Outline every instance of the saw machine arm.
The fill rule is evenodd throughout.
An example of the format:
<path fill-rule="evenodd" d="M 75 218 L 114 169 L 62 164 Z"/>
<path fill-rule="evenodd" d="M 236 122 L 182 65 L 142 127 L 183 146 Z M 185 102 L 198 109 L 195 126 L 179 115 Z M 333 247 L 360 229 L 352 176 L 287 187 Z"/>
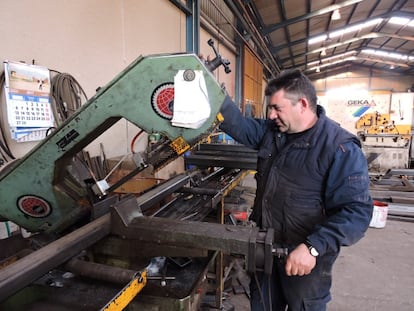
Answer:
<path fill-rule="evenodd" d="M 10 220 L 31 232 L 45 231 L 47 232 L 60 231 L 73 224 L 89 211 L 91 207 L 83 182 L 73 172 L 73 166 L 77 154 L 90 143 L 119 120 L 124 118 L 148 133 L 158 132 L 166 137 L 167 142 L 157 157 L 148 159 L 149 163 L 156 167 L 174 159 L 197 143 L 217 125 L 216 116 L 226 95 L 204 62 L 192 54 L 141 56 L 103 88 L 63 124 L 22 159 L 13 163 L 12 168 L 6 167 L 0 174 L 0 218 Z M 167 96 L 174 92 L 174 78 L 178 73 L 184 71 L 186 75 L 183 80 L 194 78 L 193 72 L 203 76 L 210 106 L 210 116 L 197 128 L 189 128 L 173 126 L 171 120 L 173 98 L 169 98 L 163 106 L 154 105 L 154 97 L 160 95 Z"/>

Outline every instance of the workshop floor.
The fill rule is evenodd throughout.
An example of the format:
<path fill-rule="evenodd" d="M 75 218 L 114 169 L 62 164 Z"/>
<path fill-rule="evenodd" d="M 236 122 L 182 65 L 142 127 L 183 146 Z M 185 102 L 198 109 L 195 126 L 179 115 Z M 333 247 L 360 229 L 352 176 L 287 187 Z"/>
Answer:
<path fill-rule="evenodd" d="M 343 248 L 334 268 L 332 293 L 333 299 L 328 305 L 328 311 L 387 311 L 391 310 L 400 311 L 414 311 L 414 224 L 410 222 L 388 220 L 385 227 L 381 229 L 369 228 L 364 238 L 353 246 Z M 230 296 L 229 301 L 236 311 L 250 311 L 248 298 L 243 294 Z"/>

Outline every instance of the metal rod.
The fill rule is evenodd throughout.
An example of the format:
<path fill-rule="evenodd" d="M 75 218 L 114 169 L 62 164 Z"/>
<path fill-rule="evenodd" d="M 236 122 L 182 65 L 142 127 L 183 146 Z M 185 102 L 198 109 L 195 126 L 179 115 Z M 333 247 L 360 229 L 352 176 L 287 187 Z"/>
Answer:
<path fill-rule="evenodd" d="M 106 180 L 107 180 L 107 179 L 119 166 L 126 158 L 129 154 L 128 153 L 124 155 L 114 166 L 110 171 L 103 179 Z"/>
<path fill-rule="evenodd" d="M 152 217 L 156 216 L 163 211 L 172 205 L 177 201 L 177 197 L 174 198 L 170 201 L 162 206 L 156 211 L 151 215 Z"/>
<path fill-rule="evenodd" d="M 164 198 L 182 187 L 190 180 L 190 176 L 183 174 L 175 177 L 169 180 L 153 189 L 138 197 L 137 201 L 142 211 L 144 211 L 151 207 L 155 204 L 159 202 Z"/>
<path fill-rule="evenodd" d="M 225 169 L 222 167 L 218 168 L 215 171 L 208 175 L 202 178 L 201 177 L 201 182 L 203 182 L 213 177 L 223 171 Z"/>
<path fill-rule="evenodd" d="M 106 192 L 106 193 L 110 193 L 122 185 L 140 172 L 147 168 L 149 166 L 145 164 L 146 165 L 142 165 L 134 169 L 126 175 L 125 176 L 121 178 L 107 189 Z"/>

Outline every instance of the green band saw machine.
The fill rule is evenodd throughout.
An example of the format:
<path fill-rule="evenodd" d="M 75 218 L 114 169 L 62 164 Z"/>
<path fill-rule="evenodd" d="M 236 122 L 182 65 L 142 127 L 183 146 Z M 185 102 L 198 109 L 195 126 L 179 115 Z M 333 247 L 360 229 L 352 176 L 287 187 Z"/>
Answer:
<path fill-rule="evenodd" d="M 84 183 L 73 171 L 73 166 L 77 154 L 86 146 L 123 117 L 148 133 L 159 133 L 168 138 L 163 148 L 143 165 L 151 164 L 155 167 L 159 167 L 176 158 L 185 151 L 194 146 L 217 125 L 217 115 L 226 94 L 213 75 L 208 63 L 191 54 L 141 56 L 104 87 L 100 88 L 95 95 L 56 130 L 24 157 L 6 166 L 0 173 L 0 219 L 12 221 L 30 232 L 49 232 L 60 231 L 72 225 L 90 210 L 91 204 Z M 208 101 L 207 117 L 194 128 L 173 125 L 174 80 L 178 78 L 182 87 L 181 95 L 186 94 L 186 84 L 193 84 L 187 89 L 190 99 L 194 94 L 194 82 L 199 83 L 198 90 Z M 108 189 L 95 180 L 93 187 L 104 195 Z M 193 102 L 193 108 L 197 109 L 197 102 Z M 220 60 L 216 67 L 221 64 Z M 195 80 L 201 77 L 200 81 Z"/>

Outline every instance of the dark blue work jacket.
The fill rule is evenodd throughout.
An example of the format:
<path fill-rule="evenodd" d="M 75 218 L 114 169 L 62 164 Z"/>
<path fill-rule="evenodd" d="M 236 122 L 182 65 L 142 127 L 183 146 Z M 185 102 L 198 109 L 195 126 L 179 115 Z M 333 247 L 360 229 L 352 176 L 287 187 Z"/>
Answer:
<path fill-rule="evenodd" d="M 339 253 L 340 246 L 353 244 L 361 238 L 368 227 L 372 214 L 373 205 L 369 192 L 369 179 L 366 159 L 361 149 L 359 140 L 326 116 L 323 108 L 318 106 L 318 121 L 312 128 L 304 132 L 297 138 L 286 142 L 287 134 L 279 132 L 273 121 L 261 119 L 244 118 L 231 99 L 227 97 L 221 109 L 224 120 L 220 128 L 239 142 L 258 151 L 257 175 L 257 192 L 251 217 L 262 228 L 275 228 L 275 242 L 288 247 L 295 246 L 307 240 L 322 254 L 328 252 Z"/>

